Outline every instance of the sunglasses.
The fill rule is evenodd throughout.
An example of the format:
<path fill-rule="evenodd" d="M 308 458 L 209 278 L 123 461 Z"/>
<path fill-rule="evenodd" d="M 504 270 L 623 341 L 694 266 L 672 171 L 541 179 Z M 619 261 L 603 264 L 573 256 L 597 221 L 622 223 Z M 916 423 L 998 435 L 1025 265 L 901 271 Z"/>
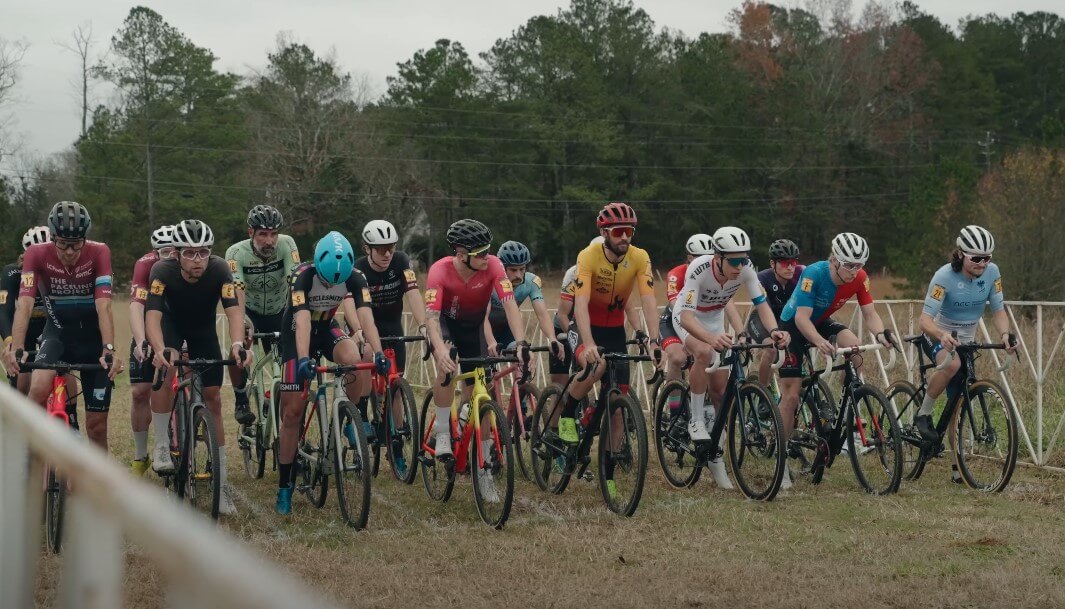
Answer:
<path fill-rule="evenodd" d="M 774 261 L 776 265 L 787 268 L 795 267 L 798 263 L 798 259 L 779 259 Z"/>
<path fill-rule="evenodd" d="M 630 238 L 635 234 L 635 226 L 624 226 L 615 226 L 610 228 L 609 231 L 610 236 L 616 239 L 625 237 Z"/>
<path fill-rule="evenodd" d="M 211 250 L 208 248 L 202 248 L 198 249 L 181 249 L 180 255 L 183 259 L 194 261 L 202 260 L 208 258 L 211 254 Z"/>
<path fill-rule="evenodd" d="M 845 263 L 841 261 L 839 264 L 841 268 L 846 269 L 844 270 L 855 272 L 860 270 L 864 267 L 864 263 L 852 262 Z"/>
<path fill-rule="evenodd" d="M 469 256 L 478 258 L 482 259 L 487 257 L 489 255 L 490 251 L 491 244 L 489 244 L 475 251 L 468 252 Z"/>
<path fill-rule="evenodd" d="M 990 261 L 992 257 L 991 255 L 973 255 L 965 254 L 965 257 L 975 264 L 980 264 L 985 263 Z"/>
<path fill-rule="evenodd" d="M 83 240 L 78 240 L 70 241 L 61 239 L 57 239 L 53 241 L 56 248 L 61 251 L 71 251 L 75 252 L 79 251 L 84 247 L 85 241 Z"/>
<path fill-rule="evenodd" d="M 174 253 L 177 250 L 173 247 L 168 246 L 157 249 L 159 257 L 165 259 L 173 257 Z"/>
<path fill-rule="evenodd" d="M 743 256 L 745 257 L 727 258 L 724 259 L 728 264 L 734 268 L 740 268 L 750 264 L 751 260 L 748 256 Z"/>
<path fill-rule="evenodd" d="M 395 244 L 387 245 L 371 246 L 371 250 L 375 253 L 380 256 L 384 256 L 390 254 L 394 252 L 396 248 Z"/>

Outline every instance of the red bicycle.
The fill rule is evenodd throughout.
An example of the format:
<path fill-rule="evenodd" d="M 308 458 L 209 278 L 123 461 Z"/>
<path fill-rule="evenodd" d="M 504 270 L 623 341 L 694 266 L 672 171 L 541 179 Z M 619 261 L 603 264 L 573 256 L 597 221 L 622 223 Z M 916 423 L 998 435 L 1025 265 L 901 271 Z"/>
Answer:
<path fill-rule="evenodd" d="M 505 411 L 514 449 L 522 476 L 528 481 L 533 481 L 532 459 L 530 445 L 530 428 L 531 416 L 536 410 L 538 388 L 530 382 L 522 383 L 518 382 L 523 373 L 520 364 L 514 363 L 509 366 L 493 374 L 489 384 L 489 391 L 495 402 L 503 407 Z M 506 377 L 511 377 L 510 397 L 504 402 L 502 398 L 503 384 Z M 529 349 L 530 353 L 549 352 L 550 347 L 546 345 Z"/>
<path fill-rule="evenodd" d="M 368 415 L 372 432 L 367 439 L 369 444 L 372 462 L 372 475 L 376 477 L 380 469 L 382 448 L 384 448 L 394 477 L 405 484 L 412 484 L 415 478 L 417 467 L 415 439 L 420 437 L 414 394 L 411 386 L 398 370 L 395 349 L 390 345 L 424 341 L 426 337 L 418 336 L 380 337 L 386 358 L 390 361 L 390 369 L 386 375 L 379 374 L 376 370 L 372 370 L 372 390 L 369 397 L 371 406 Z M 426 348 L 422 360 L 427 360 L 430 353 Z"/>

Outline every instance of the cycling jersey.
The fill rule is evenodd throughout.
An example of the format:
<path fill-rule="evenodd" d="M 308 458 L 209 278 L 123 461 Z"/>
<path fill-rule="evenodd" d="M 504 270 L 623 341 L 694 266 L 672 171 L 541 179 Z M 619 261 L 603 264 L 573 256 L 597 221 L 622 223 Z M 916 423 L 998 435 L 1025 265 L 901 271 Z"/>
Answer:
<path fill-rule="evenodd" d="M 795 289 L 780 314 L 780 321 L 788 321 L 792 320 L 798 307 L 812 307 L 811 321 L 816 325 L 826 320 L 849 301 L 855 295 L 860 306 L 872 304 L 873 300 L 870 292 L 869 279 L 864 269 L 860 270 L 854 279 L 846 284 L 838 286 L 832 281 L 829 261 L 820 261 L 805 268 L 799 279 L 798 289 Z"/>
<path fill-rule="evenodd" d="M 666 294 L 668 305 L 672 305 L 683 288 L 685 283 L 685 279 L 689 263 L 683 263 L 673 268 L 668 272 L 667 279 Z"/>
<path fill-rule="evenodd" d="M 354 299 L 356 308 L 371 306 L 371 295 L 365 278 L 360 271 L 354 270 L 343 284 L 329 285 L 322 281 L 312 262 L 306 262 L 297 267 L 293 273 L 291 281 L 291 294 L 286 312 L 283 327 L 287 330 L 294 327 L 293 317 L 295 311 L 309 311 L 312 323 L 322 324 L 332 321 L 343 300 L 350 298 Z"/>
<path fill-rule="evenodd" d="M 623 326 L 625 321 L 625 305 L 635 285 L 641 296 L 654 295 L 654 285 L 650 260 L 646 251 L 631 245 L 626 254 L 618 263 L 607 261 L 604 245 L 596 243 L 589 246 L 578 254 L 578 275 L 575 281 L 575 295 L 589 298 L 588 309 L 591 325 L 603 327 Z"/>
<path fill-rule="evenodd" d="M 0 276 L 0 337 L 5 339 L 11 336 L 15 311 L 15 306 L 19 292 L 19 284 L 21 272 L 21 268 L 16 262 L 5 266 Z M 35 299 L 34 307 L 31 314 L 30 325 L 27 335 L 27 342 L 31 339 L 36 340 L 44 326 L 44 321 L 47 315 L 40 294 Z"/>
<path fill-rule="evenodd" d="M 239 306 L 232 274 L 228 265 L 221 257 L 211 255 L 208 260 L 205 271 L 197 281 L 191 283 L 183 277 L 179 261 L 174 259 L 162 260 L 154 264 L 150 272 L 148 293 L 145 307 L 147 311 L 159 311 L 180 330 L 210 328 L 214 334 L 217 307 L 220 301 L 223 308 Z"/>
<path fill-rule="evenodd" d="M 380 323 L 401 321 L 403 310 L 403 298 L 407 292 L 418 289 L 417 278 L 406 253 L 395 251 L 388 267 L 383 271 L 374 270 L 366 256 L 358 258 L 355 262 L 355 268 L 362 272 L 369 287 L 375 321 L 380 329 Z"/>
<path fill-rule="evenodd" d="M 989 263 L 982 276 L 970 279 L 962 272 L 955 272 L 949 264 L 943 265 L 934 275 L 931 281 L 924 301 L 923 312 L 931 316 L 938 327 L 946 331 L 957 331 L 960 339 L 964 342 L 972 341 L 975 337 L 977 325 L 983 313 L 986 302 L 990 304 L 992 311 L 998 312 L 1004 308 L 1004 300 L 1000 270 L 996 263 Z"/>
<path fill-rule="evenodd" d="M 576 289 L 575 281 L 577 277 L 577 273 L 578 269 L 577 265 L 573 265 L 568 269 L 564 275 L 561 286 L 560 299 L 571 302 L 574 300 L 574 296 Z"/>
<path fill-rule="evenodd" d="M 681 324 L 681 316 L 684 311 L 692 311 L 701 325 L 711 333 L 720 334 L 724 332 L 724 308 L 741 286 L 746 286 L 756 306 L 766 301 L 756 273 L 751 265 L 744 266 L 736 279 L 719 282 L 714 273 L 713 266 L 716 262 L 714 256 L 705 255 L 694 259 L 688 267 L 684 286 L 679 293 L 673 308 L 673 328 L 682 342 L 690 334 Z"/>
<path fill-rule="evenodd" d="M 508 345 L 515 340 L 509 327 L 503 304 L 493 292 L 491 299 L 491 303 L 488 317 L 495 337 L 500 344 Z M 530 302 L 543 301 L 544 297 L 542 291 L 542 280 L 536 275 L 527 271 L 522 282 L 513 286 L 513 297 L 519 306 L 526 300 L 530 300 Z"/>
<path fill-rule="evenodd" d="M 501 262 L 496 256 L 488 255 L 486 269 L 477 272 L 467 280 L 463 280 L 455 268 L 453 256 L 444 257 L 433 264 L 429 271 L 426 284 L 425 301 L 428 310 L 440 312 L 444 317 L 451 319 L 465 326 L 478 326 L 483 323 L 493 291 L 501 302 L 514 298 L 513 287 L 507 278 L 505 270 Z"/>
<path fill-rule="evenodd" d="M 19 297 L 41 297 L 47 310 L 52 312 L 57 323 L 92 321 L 97 319 L 95 300 L 103 298 L 108 299 L 112 298 L 112 272 L 110 250 L 106 244 L 86 240 L 74 266 L 68 268 L 60 262 L 57 248 L 51 243 L 43 243 L 30 246 L 25 252 L 19 293 Z"/>
<path fill-rule="evenodd" d="M 784 307 L 798 284 L 802 273 L 806 267 L 802 265 L 796 265 L 794 277 L 782 286 L 777 280 L 775 272 L 771 267 L 758 272 L 758 278 L 766 295 L 766 299 L 775 317 L 779 318 Z"/>
<path fill-rule="evenodd" d="M 231 246 L 226 252 L 225 256 L 233 276 L 233 281 L 237 287 L 245 292 L 245 308 L 265 316 L 276 314 L 283 310 L 288 297 L 288 285 L 293 267 L 301 263 L 297 246 L 290 235 L 279 234 L 274 255 L 268 260 L 264 260 L 255 253 L 251 239 L 246 239 Z"/>
<path fill-rule="evenodd" d="M 132 279 L 130 287 L 130 297 L 131 301 L 145 304 L 148 294 L 150 272 L 155 263 L 160 260 L 158 253 L 153 250 L 143 256 L 135 262 Z"/>

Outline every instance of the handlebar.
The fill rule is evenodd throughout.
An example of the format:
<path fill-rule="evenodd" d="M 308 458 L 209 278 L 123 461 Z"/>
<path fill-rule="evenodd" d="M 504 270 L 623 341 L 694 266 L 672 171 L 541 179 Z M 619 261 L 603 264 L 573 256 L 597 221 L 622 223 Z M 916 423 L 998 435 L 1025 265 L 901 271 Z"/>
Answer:
<path fill-rule="evenodd" d="M 280 338 L 280 332 L 256 332 L 250 335 L 252 339 L 260 339 L 269 338 L 276 339 Z"/>
<path fill-rule="evenodd" d="M 786 359 L 786 353 L 784 349 L 780 349 L 771 344 L 764 344 L 739 342 L 734 344 L 724 353 L 715 350 L 711 365 L 705 368 L 705 372 L 710 373 L 714 372 L 720 368 L 723 363 L 725 353 L 729 351 L 751 351 L 757 349 L 775 348 L 776 356 L 771 367 L 775 371 L 782 366 Z"/>
<path fill-rule="evenodd" d="M 1018 343 L 1016 334 L 1009 332 L 1009 346 L 1005 343 L 981 343 L 971 342 L 958 345 L 954 350 L 947 351 L 948 356 L 943 363 L 934 367 L 935 372 L 945 369 L 956 356 L 958 352 L 969 352 L 981 350 L 1004 350 L 1012 346 L 1016 347 Z M 1006 357 L 1000 366 L 997 367 L 997 372 L 1004 372 L 1010 368 L 1013 364 L 1014 359 Z M 952 336 L 957 339 L 957 332 L 952 330 Z M 1019 359 L 1019 352 L 1016 357 Z"/>
<path fill-rule="evenodd" d="M 199 368 L 219 365 L 228 366 L 237 365 L 238 360 L 233 358 L 227 359 L 180 359 L 171 361 L 170 357 L 173 351 L 168 349 L 164 351 L 163 356 L 169 365 L 156 369 L 151 390 L 158 391 L 161 387 L 166 377 L 169 366 L 193 368 Z M 248 352 L 242 348 L 238 352 L 240 356 L 239 361 L 245 361 Z"/>
<path fill-rule="evenodd" d="M 109 353 L 104 356 L 106 365 L 102 365 L 98 363 L 90 364 L 72 364 L 60 361 L 52 363 L 24 362 L 19 364 L 20 371 L 31 370 L 49 370 L 58 372 L 83 371 L 108 371 L 113 363 L 113 354 Z M 15 351 L 16 360 L 19 361 L 27 352 L 21 349 Z"/>
<path fill-rule="evenodd" d="M 841 357 L 851 356 L 866 352 L 886 349 L 890 349 L 890 355 L 888 363 L 884 367 L 885 370 L 892 368 L 896 361 L 896 355 L 897 351 L 893 348 L 889 348 L 879 343 L 870 343 L 870 344 L 851 346 L 853 347 L 836 347 L 834 353 L 831 357 L 824 355 L 825 369 L 828 370 L 833 369 L 835 360 Z M 818 349 L 811 347 L 809 353 L 811 361 L 815 366 L 820 353 Z"/>
<path fill-rule="evenodd" d="M 497 364 L 521 363 L 515 349 L 506 349 L 501 352 L 499 356 L 494 357 L 490 356 L 483 357 L 461 358 L 457 357 L 457 350 L 453 347 L 450 352 L 450 358 L 460 365 L 466 364 L 478 367 L 491 366 Z M 528 359 L 522 367 L 521 374 L 517 381 L 520 385 L 526 382 L 529 376 Z M 446 387 L 450 385 L 453 377 L 453 373 L 446 373 L 440 387 Z M 529 352 L 538 351 L 545 351 L 547 347 L 538 348 L 526 347 Z"/>

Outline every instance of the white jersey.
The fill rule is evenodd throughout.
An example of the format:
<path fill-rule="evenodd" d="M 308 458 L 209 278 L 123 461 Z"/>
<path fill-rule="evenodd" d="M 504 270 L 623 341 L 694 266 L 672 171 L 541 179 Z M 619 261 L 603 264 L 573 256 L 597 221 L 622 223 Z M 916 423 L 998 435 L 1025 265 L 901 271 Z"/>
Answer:
<path fill-rule="evenodd" d="M 738 278 L 720 283 L 714 275 L 712 265 L 716 263 L 712 255 L 704 255 L 693 260 L 689 265 L 684 284 L 674 303 L 673 312 L 673 326 L 679 337 L 684 340 L 688 334 L 681 325 L 680 320 L 683 310 L 691 311 L 708 331 L 719 334 L 724 332 L 724 308 L 744 284 L 756 305 L 765 301 L 764 292 L 752 265 L 744 266 Z"/>

